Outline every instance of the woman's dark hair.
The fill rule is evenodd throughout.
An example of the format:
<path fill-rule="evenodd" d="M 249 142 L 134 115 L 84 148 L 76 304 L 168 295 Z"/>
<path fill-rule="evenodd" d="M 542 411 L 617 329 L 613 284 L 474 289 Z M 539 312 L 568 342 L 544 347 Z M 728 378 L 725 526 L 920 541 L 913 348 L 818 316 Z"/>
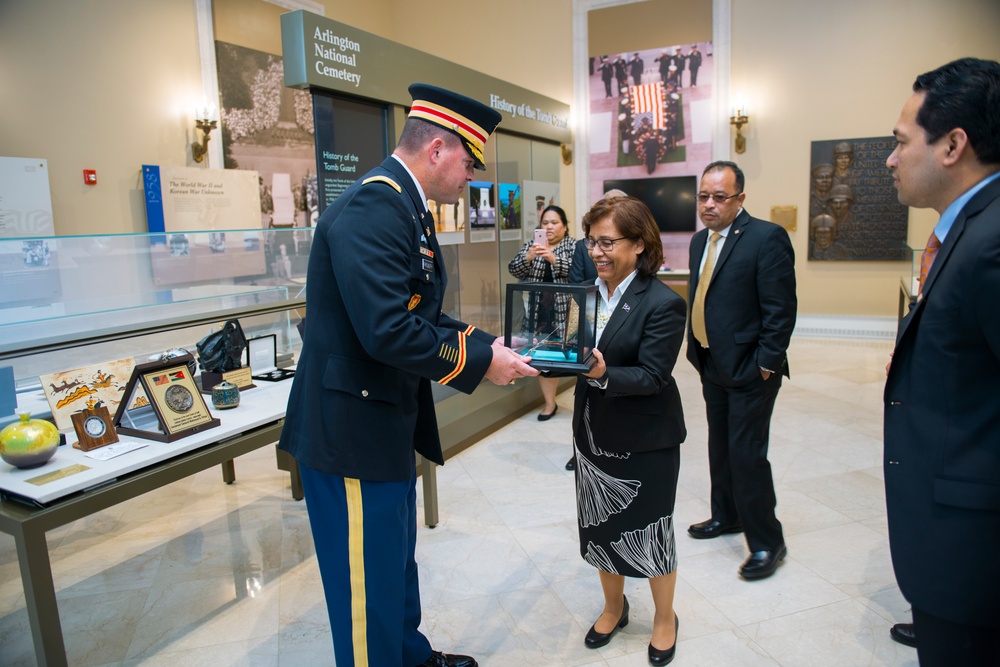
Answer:
<path fill-rule="evenodd" d="M 583 216 L 583 228 L 585 236 L 589 236 L 591 227 L 609 216 L 621 236 L 633 241 L 643 241 L 644 249 L 637 259 L 637 268 L 639 275 L 646 277 L 655 276 L 663 261 L 662 243 L 658 227 L 648 207 L 635 197 L 626 196 L 601 199 Z"/>
<path fill-rule="evenodd" d="M 552 211 L 556 212 L 565 228 L 568 230 L 568 220 L 565 211 L 561 207 L 554 205 L 549 205 L 543 210 L 539 216 L 539 225 L 541 224 L 541 220 L 547 212 Z"/>

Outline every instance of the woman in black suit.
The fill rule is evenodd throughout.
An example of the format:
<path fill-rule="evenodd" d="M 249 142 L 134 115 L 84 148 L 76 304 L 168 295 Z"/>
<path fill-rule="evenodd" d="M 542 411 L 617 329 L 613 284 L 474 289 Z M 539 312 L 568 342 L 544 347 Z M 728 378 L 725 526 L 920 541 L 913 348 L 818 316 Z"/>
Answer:
<path fill-rule="evenodd" d="M 586 636 L 585 643 L 591 649 L 606 645 L 618 629 L 628 624 L 629 605 L 624 595 L 625 576 L 648 578 L 655 606 L 653 634 L 648 649 L 649 664 L 664 665 L 673 660 L 678 623 L 673 607 L 677 560 L 675 547 L 673 513 L 679 465 L 679 445 L 687 437 L 679 393 L 671 374 L 684 336 L 686 308 L 683 299 L 655 278 L 662 261 L 662 247 L 658 229 L 647 207 L 634 197 L 600 199 L 583 219 L 585 241 L 597 269 L 600 295 L 595 367 L 577 380 L 573 428 L 577 460 L 576 480 L 581 556 L 598 569 L 605 600 L 603 611 Z"/>

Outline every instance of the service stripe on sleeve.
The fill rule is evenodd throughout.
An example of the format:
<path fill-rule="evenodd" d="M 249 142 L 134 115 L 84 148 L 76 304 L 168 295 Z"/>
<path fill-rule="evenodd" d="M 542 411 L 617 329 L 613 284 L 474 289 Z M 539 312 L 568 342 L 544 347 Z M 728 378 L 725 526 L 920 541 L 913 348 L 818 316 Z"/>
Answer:
<path fill-rule="evenodd" d="M 366 600 L 364 557 L 363 507 L 360 480 L 345 477 L 345 487 L 348 512 L 348 546 L 351 594 L 352 638 L 355 667 L 368 667 Z"/>
<path fill-rule="evenodd" d="M 439 382 L 440 384 L 445 385 L 460 374 L 464 369 L 466 362 L 467 355 L 466 346 L 466 335 L 459 333 L 458 336 L 458 357 L 455 369 L 450 373 L 442 378 Z"/>

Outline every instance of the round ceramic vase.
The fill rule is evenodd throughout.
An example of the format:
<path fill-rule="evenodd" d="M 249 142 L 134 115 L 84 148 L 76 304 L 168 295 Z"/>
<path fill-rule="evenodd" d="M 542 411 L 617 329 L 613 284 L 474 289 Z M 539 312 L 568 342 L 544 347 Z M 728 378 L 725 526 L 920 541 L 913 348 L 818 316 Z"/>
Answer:
<path fill-rule="evenodd" d="M 54 455 L 59 445 L 59 432 L 53 423 L 43 420 L 31 420 L 29 411 L 19 411 L 20 421 L 10 424 L 0 432 L 0 459 L 19 468 L 30 468 L 43 465 Z"/>

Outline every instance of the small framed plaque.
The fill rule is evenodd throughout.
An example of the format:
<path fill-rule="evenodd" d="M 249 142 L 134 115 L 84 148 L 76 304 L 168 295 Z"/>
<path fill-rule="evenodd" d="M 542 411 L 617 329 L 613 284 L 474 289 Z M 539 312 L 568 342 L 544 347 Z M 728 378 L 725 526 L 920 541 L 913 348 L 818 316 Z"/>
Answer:
<path fill-rule="evenodd" d="M 118 435 L 114 427 L 111 415 L 105 406 L 99 406 L 94 408 L 89 408 L 73 413 L 71 417 L 78 440 L 72 447 L 85 451 L 89 451 L 119 441 Z"/>
<path fill-rule="evenodd" d="M 593 353 L 596 338 L 598 294 L 596 285 L 537 283 L 508 283 L 506 293 L 505 344 L 519 354 L 531 357 L 530 365 L 544 372 L 574 374 L 588 372 L 596 362 Z"/>
<path fill-rule="evenodd" d="M 122 434 L 168 442 L 220 425 L 220 420 L 212 416 L 186 364 L 192 355 L 184 355 L 164 361 L 158 361 L 136 366 L 125 390 L 126 400 L 120 403 L 114 418 L 114 424 Z M 143 390 L 149 401 L 137 407 L 128 408 L 137 403 L 132 400 L 132 394 Z"/>

